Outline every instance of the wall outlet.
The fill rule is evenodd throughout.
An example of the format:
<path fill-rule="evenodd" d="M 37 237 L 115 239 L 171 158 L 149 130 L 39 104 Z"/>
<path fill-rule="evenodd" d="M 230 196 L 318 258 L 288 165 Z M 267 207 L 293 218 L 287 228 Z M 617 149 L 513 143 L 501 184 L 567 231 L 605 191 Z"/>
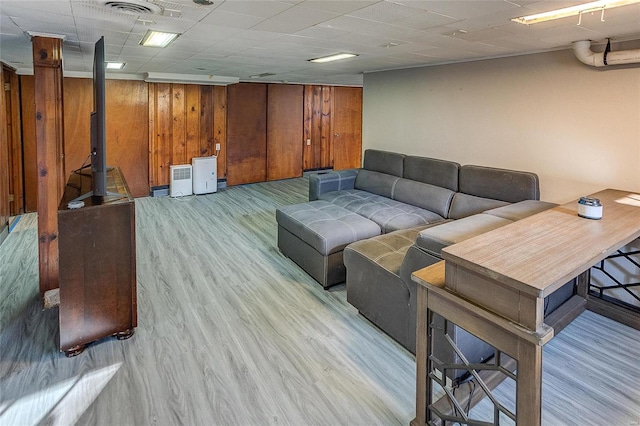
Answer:
<path fill-rule="evenodd" d="M 306 145 L 309 146 L 311 145 L 311 139 L 307 139 L 306 141 Z"/>
<path fill-rule="evenodd" d="M 221 146 L 220 143 L 216 143 L 215 146 L 216 151 L 220 151 L 221 150 Z"/>

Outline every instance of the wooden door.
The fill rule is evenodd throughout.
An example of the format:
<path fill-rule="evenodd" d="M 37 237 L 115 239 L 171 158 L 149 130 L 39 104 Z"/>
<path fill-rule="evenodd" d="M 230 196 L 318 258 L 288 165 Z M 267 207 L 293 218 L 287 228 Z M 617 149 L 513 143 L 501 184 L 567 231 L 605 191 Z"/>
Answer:
<path fill-rule="evenodd" d="M 333 168 L 336 170 L 361 167 L 362 161 L 362 89 L 357 87 L 334 87 L 332 118 L 333 118 L 332 133 Z"/>
<path fill-rule="evenodd" d="M 302 162 L 303 116 L 303 85 L 292 85 L 270 84 L 268 88 L 267 135 L 267 180 L 275 180 L 302 176 L 303 167 Z"/>
<path fill-rule="evenodd" d="M 303 160 L 304 170 L 314 170 L 332 167 L 331 136 L 331 111 L 332 87 L 326 86 L 306 85 L 304 91 L 304 137 Z"/>
<path fill-rule="evenodd" d="M 228 86 L 227 101 L 227 185 L 234 185 L 265 181 L 267 177 L 267 146 L 266 142 L 267 126 L 267 84 L 240 83 Z"/>

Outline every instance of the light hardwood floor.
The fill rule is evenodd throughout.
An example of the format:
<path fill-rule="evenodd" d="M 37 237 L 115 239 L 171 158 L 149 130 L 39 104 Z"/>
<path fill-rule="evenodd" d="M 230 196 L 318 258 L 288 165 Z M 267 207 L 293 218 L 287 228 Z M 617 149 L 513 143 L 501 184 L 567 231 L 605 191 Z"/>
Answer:
<path fill-rule="evenodd" d="M 109 338 L 92 344 L 79 357 L 67 358 L 58 351 L 57 309 L 42 311 L 38 296 L 36 215 L 25 215 L 0 248 L 0 425 L 70 424 L 111 425 L 407 425 L 414 415 L 415 373 L 414 357 L 364 319 L 347 301 L 344 284 L 326 291 L 276 249 L 275 207 L 307 200 L 307 181 L 303 178 L 228 188 L 218 193 L 177 200 L 166 197 L 136 199 L 138 303 L 139 325 L 133 338 L 124 342 Z M 640 425 L 640 333 L 587 311 L 544 348 L 543 420 L 546 425 Z M 488 409 L 482 402 L 474 411 L 480 415 Z M 509 392 L 509 383 L 503 384 L 499 392 Z"/>

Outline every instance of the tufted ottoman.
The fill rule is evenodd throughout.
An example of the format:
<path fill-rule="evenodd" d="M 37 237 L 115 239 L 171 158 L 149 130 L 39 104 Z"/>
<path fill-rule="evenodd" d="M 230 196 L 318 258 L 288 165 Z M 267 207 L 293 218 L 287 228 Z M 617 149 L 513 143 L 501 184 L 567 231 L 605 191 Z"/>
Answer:
<path fill-rule="evenodd" d="M 276 210 L 276 220 L 278 224 L 278 246 L 282 253 L 291 259 L 321 284 L 325 288 L 345 281 L 345 269 L 343 261 L 343 250 L 345 246 L 353 242 L 379 235 L 381 231 L 380 227 L 374 222 L 348 210 L 323 200 L 309 202 L 295 205 L 284 206 Z"/>

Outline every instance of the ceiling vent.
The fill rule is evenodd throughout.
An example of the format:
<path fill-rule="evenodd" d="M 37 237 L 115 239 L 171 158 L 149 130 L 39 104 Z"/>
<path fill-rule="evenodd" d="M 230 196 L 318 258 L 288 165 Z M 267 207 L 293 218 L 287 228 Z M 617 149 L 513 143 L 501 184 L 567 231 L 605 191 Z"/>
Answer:
<path fill-rule="evenodd" d="M 142 0 L 104 0 L 100 2 L 104 7 L 121 13 L 133 15 L 152 14 L 161 14 L 164 10 L 159 6 L 150 2 Z"/>

